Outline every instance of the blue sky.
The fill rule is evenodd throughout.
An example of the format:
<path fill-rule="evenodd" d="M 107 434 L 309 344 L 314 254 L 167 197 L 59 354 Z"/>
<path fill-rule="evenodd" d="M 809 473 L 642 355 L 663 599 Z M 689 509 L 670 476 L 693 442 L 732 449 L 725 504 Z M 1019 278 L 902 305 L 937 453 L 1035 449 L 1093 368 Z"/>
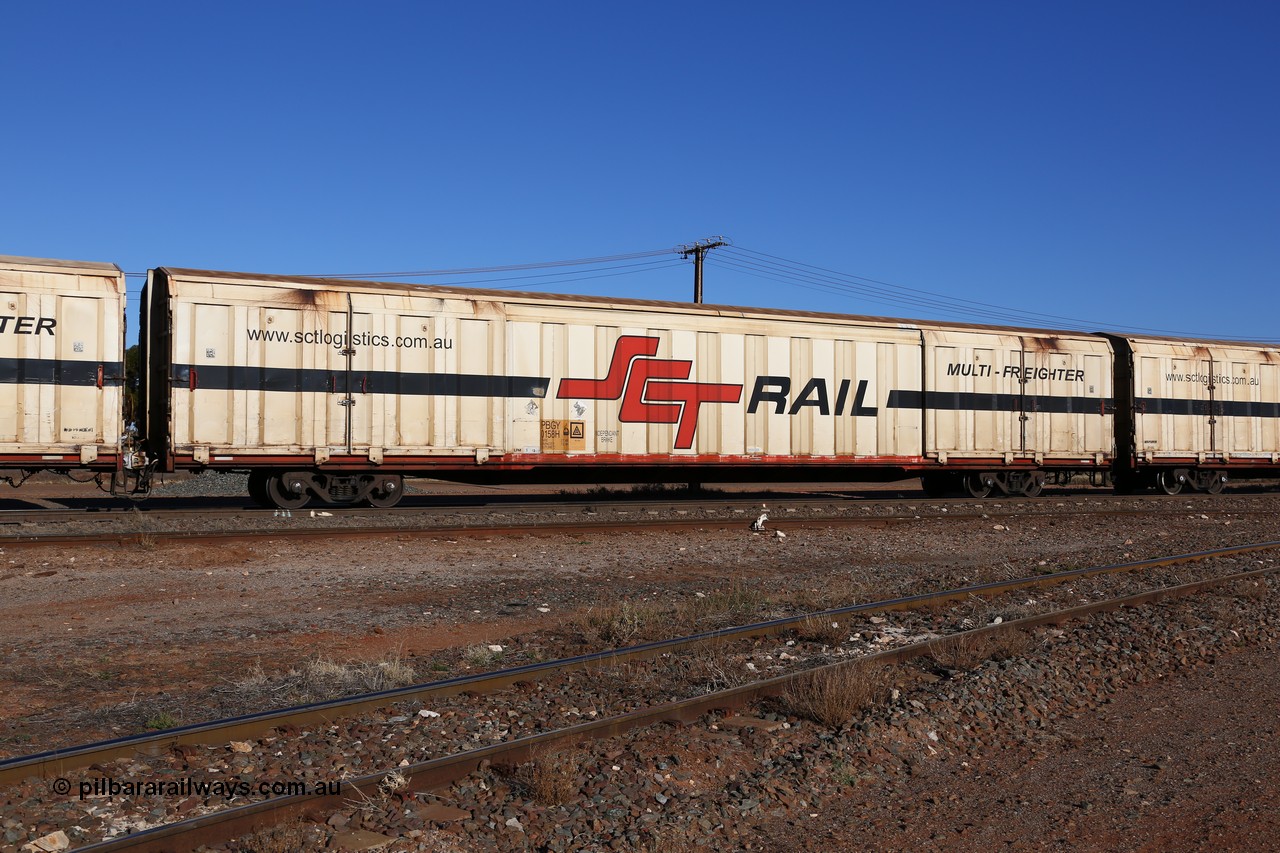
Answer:
<path fill-rule="evenodd" d="M 1194 336 L 1280 340 L 1280 4 L 1270 3 L 458 3 L 70 3 L 9 3 L 0 8 L 3 196 L 0 206 L 0 254 L 114 261 L 131 273 L 162 265 L 289 274 L 331 274 L 482 268 L 663 250 L 715 234 L 734 241 L 707 258 L 705 301 L 854 313 L 1085 328 L 1152 328 Z M 692 267 L 670 254 L 593 265 L 414 280 L 679 300 L 690 299 Z"/>

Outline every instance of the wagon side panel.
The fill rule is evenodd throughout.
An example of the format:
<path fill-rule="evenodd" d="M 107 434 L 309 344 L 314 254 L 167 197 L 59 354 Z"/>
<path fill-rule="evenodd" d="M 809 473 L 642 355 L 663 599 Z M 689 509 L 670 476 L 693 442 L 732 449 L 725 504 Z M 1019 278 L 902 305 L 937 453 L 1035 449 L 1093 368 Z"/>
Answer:
<path fill-rule="evenodd" d="M 115 265 L 0 256 L 0 466 L 37 470 L 86 467 L 102 470 L 114 468 L 120 440 L 124 350 L 124 276 Z"/>

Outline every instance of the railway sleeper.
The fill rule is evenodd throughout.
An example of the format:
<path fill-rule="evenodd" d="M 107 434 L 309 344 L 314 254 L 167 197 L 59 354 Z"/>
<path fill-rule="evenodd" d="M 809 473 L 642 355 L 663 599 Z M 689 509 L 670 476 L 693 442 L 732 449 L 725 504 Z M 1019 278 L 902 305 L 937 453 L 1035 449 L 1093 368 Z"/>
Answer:
<path fill-rule="evenodd" d="M 266 508 L 293 509 L 303 508 L 315 498 L 332 505 L 349 505 L 362 504 L 382 508 L 396 506 L 403 493 L 403 476 L 396 474 L 372 473 L 334 474 L 311 470 L 282 471 L 256 469 L 250 472 L 248 489 L 254 502 Z"/>

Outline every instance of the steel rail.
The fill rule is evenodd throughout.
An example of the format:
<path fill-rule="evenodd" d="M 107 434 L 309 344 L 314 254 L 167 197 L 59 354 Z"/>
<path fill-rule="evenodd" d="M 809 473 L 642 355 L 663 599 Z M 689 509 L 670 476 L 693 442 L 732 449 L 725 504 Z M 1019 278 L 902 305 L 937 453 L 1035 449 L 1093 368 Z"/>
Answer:
<path fill-rule="evenodd" d="M 525 495 L 407 496 L 409 503 L 390 508 L 324 504 L 288 511 L 244 505 L 239 497 L 207 496 L 156 498 L 154 503 L 124 507 L 101 506 L 0 509 L 0 525 L 25 523 L 106 522 L 129 518 L 177 518 L 195 513 L 236 518 L 277 516 L 286 511 L 298 519 L 320 511 L 341 517 L 375 517 L 415 516 L 428 511 L 453 514 L 536 513 L 589 510 L 622 512 L 689 507 L 752 511 L 765 504 L 783 508 L 819 505 L 834 506 L 882 507 L 905 503 L 924 503 L 961 506 L 979 501 L 972 498 L 933 498 L 923 495 L 866 498 L 863 493 L 843 494 L 835 491 L 794 494 L 764 491 L 743 497 L 726 494 L 709 494 L 660 500 L 638 499 L 621 494 L 616 497 L 569 495 L 531 499 Z M 1158 504 L 1182 500 L 1195 500 L 1216 505 L 1228 500 L 1266 497 L 1264 491 L 1221 495 L 1176 495 L 1050 494 L 1033 499 L 1013 495 L 982 499 L 984 506 L 1023 508 L 1053 501 L 1059 503 L 1124 503 L 1138 500 Z M 190 503 L 195 501 L 212 502 L 218 501 L 237 502 L 230 506 L 170 506 L 166 503 Z"/>
<path fill-rule="evenodd" d="M 57 535 L 21 534 L 0 537 L 0 547 L 51 545 L 88 545 L 111 544 L 125 546 L 137 544 L 144 537 L 149 544 L 241 541 L 248 539 L 298 539 L 343 537 L 358 538 L 397 536 L 406 537 L 452 537 L 568 534 L 655 529 L 717 529 L 729 527 L 746 528 L 747 522 L 742 518 L 710 519 L 681 519 L 663 518 L 639 520 L 605 519 L 587 522 L 566 522 L 559 520 L 537 523 L 427 527 L 318 527 L 283 529 L 243 529 L 235 531 L 145 531 L 126 533 L 61 534 Z M 910 520 L 868 516 L 855 518 L 790 519 L 770 526 L 774 529 L 793 530 L 816 526 L 885 526 Z"/>
<path fill-rule="evenodd" d="M 774 636 L 795 629 L 811 619 L 837 619 L 859 614 L 905 610 L 977 596 L 996 595 L 1014 590 L 1055 585 L 1075 579 L 1137 571 L 1280 548 L 1280 541 L 1276 541 L 1012 579 L 835 608 L 585 655 L 327 701 L 189 725 L 159 732 L 133 735 L 65 749 L 47 751 L 0 762 L 0 785 L 14 783 L 32 776 L 48 778 L 96 764 L 124 758 L 161 755 L 181 745 L 203 745 L 256 738 L 278 727 L 323 724 L 401 702 L 446 698 L 463 692 L 480 693 L 494 692 L 517 683 L 600 665 L 610 665 L 647 659 L 704 643 L 722 643 L 746 637 Z"/>
<path fill-rule="evenodd" d="M 466 777 L 486 763 L 517 763 L 563 744 L 610 737 L 667 721 L 686 725 L 711 712 L 735 710 L 763 698 L 779 695 L 792 685 L 821 672 L 830 672 L 856 664 L 897 664 L 929 654 L 942 644 L 960 637 L 979 637 L 1068 622 L 1123 608 L 1132 608 L 1193 594 L 1228 583 L 1252 579 L 1280 572 L 1279 566 L 1221 576 L 1069 608 L 969 630 L 857 658 L 763 680 L 711 694 L 649 707 L 622 715 L 524 737 L 512 741 L 394 769 L 406 778 L 409 790 L 420 792 L 436 789 Z M 390 769 L 346 781 L 348 793 L 322 796 L 295 795 L 232 808 L 79 848 L 94 853 L 127 850 L 142 853 L 191 849 L 202 844 L 222 843 L 248 832 L 298 816 L 352 804 L 352 792 L 371 798 Z"/>
<path fill-rule="evenodd" d="M 674 504 L 636 508 L 612 508 L 609 516 L 596 505 L 587 505 L 575 514 L 579 520 L 588 515 L 593 520 L 568 522 L 553 518 L 542 522 L 492 523 L 492 511 L 476 512 L 482 523 L 468 524 L 395 526 L 387 525 L 352 527 L 322 523 L 303 527 L 200 531 L 166 530 L 115 531 L 65 534 L 44 534 L 37 532 L 0 534 L 0 547 L 26 547 L 50 545 L 116 545 L 126 547 L 145 539 L 149 544 L 239 541 L 254 538 L 304 539 L 322 537 L 453 536 L 597 533 L 602 530 L 687 529 L 721 528 L 746 525 L 750 512 L 729 507 L 732 516 L 690 519 L 668 517 L 641 519 L 615 517 L 635 513 L 654 515 L 664 512 L 688 512 L 684 505 Z M 1145 515 L 1168 511 L 1163 508 L 1078 509 L 1066 510 L 1045 507 L 1004 514 L 987 509 L 968 512 L 846 516 L 834 515 L 788 516 L 774 513 L 767 524 L 770 530 L 792 530 L 837 526 L 888 526 L 926 520 L 971 520 L 983 518 L 1007 518 L 1028 519 L 1048 516 Z M 1234 515 L 1274 514 L 1272 509 L 1232 509 Z M 173 520 L 193 515 L 207 516 L 209 512 L 197 510 L 173 511 Z M 227 518 L 236 519 L 265 517 L 265 511 L 245 511 Z M 567 515 L 570 511 L 544 507 L 539 515 Z M 304 516 L 295 516 L 298 521 L 311 521 Z"/>

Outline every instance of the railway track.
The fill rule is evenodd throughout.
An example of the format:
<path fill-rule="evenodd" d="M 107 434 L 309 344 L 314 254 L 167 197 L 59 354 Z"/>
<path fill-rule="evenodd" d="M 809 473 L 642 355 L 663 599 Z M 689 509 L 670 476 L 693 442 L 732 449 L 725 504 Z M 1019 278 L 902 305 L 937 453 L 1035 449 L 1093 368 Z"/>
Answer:
<path fill-rule="evenodd" d="M 748 524 L 767 511 L 769 528 L 786 530 L 812 526 L 899 524 L 926 518 L 966 519 L 996 517 L 1030 518 L 1092 515 L 1137 516 L 1190 510 L 1270 515 L 1275 510 L 1264 496 L 1245 494 L 1228 496 L 1166 496 L 1137 498 L 1107 495 L 1046 496 L 1034 499 L 1007 498 L 977 502 L 963 499 L 901 499 L 847 500 L 838 495 L 810 498 L 635 500 L 568 500 L 500 503 L 493 505 L 340 509 L 290 511 L 219 507 L 135 510 L 0 510 L 0 546 L 50 544 L 110 544 L 128 546 L 144 537 L 149 545 L 161 542 L 217 542 L 258 536 L 303 539 L 340 535 L 353 537 L 426 534 L 458 536 L 588 532 L 609 529 L 696 529 Z"/>
<path fill-rule="evenodd" d="M 321 726 L 395 703 L 413 702 L 431 704 L 462 693 L 477 694 L 518 684 L 530 684 L 607 665 L 614 668 L 711 643 L 723 645 L 744 640 L 793 632 L 811 620 L 842 620 L 881 612 L 930 610 L 943 604 L 1086 579 L 1237 557 L 1280 548 L 1275 542 L 1012 580 L 847 607 L 566 660 L 280 712 L 203 725 L 12 761 L 0 765 L 0 783 L 36 774 L 45 778 L 124 757 L 157 756 L 195 745 L 255 738 L 280 729 Z M 810 667 L 702 696 L 689 697 L 649 708 L 634 708 L 596 720 L 412 764 L 402 769 L 414 790 L 432 788 L 472 771 L 482 762 L 517 762 L 536 751 L 581 738 L 606 736 L 661 720 L 693 720 L 710 710 L 735 707 L 778 692 Z M 331 805 L 311 797 L 274 799 L 148 831 L 87 849 L 181 849 L 239 833 L 274 816 Z M 1131 606 L 1275 571 L 1270 568 L 1233 574 L 1049 612 L 967 633 L 972 637 L 1009 626 L 1019 629 L 1090 615 L 1114 607 Z M 931 639 L 861 656 L 880 661 L 899 661 L 930 652 L 938 641 Z M 347 780 L 345 797 L 373 795 L 389 767 Z"/>

